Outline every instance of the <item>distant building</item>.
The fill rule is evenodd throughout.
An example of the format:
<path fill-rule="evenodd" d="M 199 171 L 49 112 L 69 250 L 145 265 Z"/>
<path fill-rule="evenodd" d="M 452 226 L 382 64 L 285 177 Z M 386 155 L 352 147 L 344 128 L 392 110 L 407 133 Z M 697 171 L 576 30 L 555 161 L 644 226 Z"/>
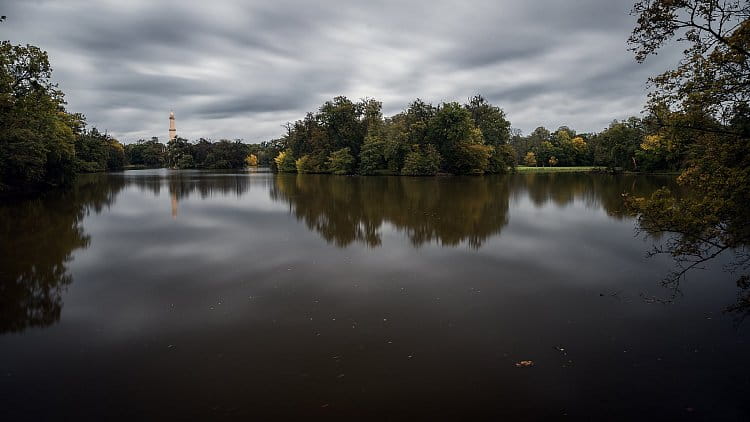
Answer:
<path fill-rule="evenodd" d="M 175 139 L 176 137 L 176 132 L 175 119 L 174 112 L 170 112 L 169 118 L 170 122 L 169 133 L 169 139 L 170 141 Z"/>

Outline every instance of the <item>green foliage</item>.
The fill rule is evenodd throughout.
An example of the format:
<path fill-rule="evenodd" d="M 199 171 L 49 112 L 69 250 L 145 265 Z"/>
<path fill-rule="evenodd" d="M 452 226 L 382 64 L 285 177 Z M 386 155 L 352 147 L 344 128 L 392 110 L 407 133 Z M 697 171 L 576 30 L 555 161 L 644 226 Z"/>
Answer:
<path fill-rule="evenodd" d="M 444 160 L 444 170 L 453 173 L 466 173 L 474 163 L 466 162 L 468 154 L 466 144 L 482 143 L 481 131 L 477 134 L 470 112 L 457 103 L 443 103 L 430 121 L 429 129 L 430 139 Z"/>
<path fill-rule="evenodd" d="M 126 151 L 130 164 L 151 167 L 159 167 L 166 166 L 172 168 L 227 169 L 241 169 L 246 167 L 250 156 L 251 146 L 238 141 L 222 140 L 215 142 L 211 142 L 205 139 L 200 139 L 197 143 L 192 143 L 186 139 L 178 137 L 169 141 L 166 146 L 158 142 L 158 138 L 153 138 L 149 141 L 140 141 L 136 144 L 126 145 Z M 260 147 L 256 145 L 252 150 L 263 151 Z"/>
<path fill-rule="evenodd" d="M 379 137 L 370 135 L 366 138 L 360 152 L 359 174 L 366 175 L 372 175 L 378 170 L 386 168 L 386 144 Z"/>
<path fill-rule="evenodd" d="M 286 150 L 279 153 L 274 160 L 276 167 L 279 172 L 293 173 L 297 170 L 295 161 L 290 151 Z"/>
<path fill-rule="evenodd" d="M 481 130 L 486 144 L 494 147 L 507 144 L 510 139 L 510 123 L 506 118 L 504 112 L 498 107 L 491 105 L 480 95 L 475 95 L 465 107 L 470 113 L 475 126 Z"/>
<path fill-rule="evenodd" d="M 603 165 L 612 168 L 621 168 L 629 170 L 638 170 L 638 162 L 636 156 L 645 135 L 645 131 L 641 120 L 634 117 L 632 117 L 626 121 L 613 121 L 606 130 L 592 138 L 591 143 L 593 150 L 594 163 L 598 165 Z"/>
<path fill-rule="evenodd" d="M 295 161 L 300 159 L 299 168 L 305 172 L 334 172 L 350 174 L 355 170 L 362 175 L 389 173 L 420 174 L 434 174 L 440 171 L 459 174 L 503 173 L 514 165 L 513 149 L 505 148 L 510 136 L 510 125 L 501 109 L 488 103 L 479 95 L 464 106 L 457 103 L 444 103 L 436 107 L 419 99 L 413 101 L 405 111 L 389 118 L 382 117 L 380 102 L 368 99 L 355 103 L 343 97 L 337 97 L 321 106 L 317 113 L 308 113 L 305 118 L 287 126 L 287 134 L 280 142 Z M 319 166 L 319 157 L 336 157 L 340 154 L 346 161 L 336 160 L 336 166 Z M 352 160 L 350 164 L 347 156 L 340 152 L 347 147 Z M 442 159 L 434 169 L 434 152 Z M 489 138 L 485 139 L 482 130 L 487 131 Z"/>
<path fill-rule="evenodd" d="M 165 145 L 160 143 L 156 137 L 153 137 L 149 140 L 140 140 L 133 144 L 129 144 L 125 146 L 125 153 L 128 163 L 132 165 L 139 165 L 149 167 L 163 167 L 166 163 L 166 149 Z"/>
<path fill-rule="evenodd" d="M 186 169 L 195 168 L 195 163 L 193 158 L 192 155 L 191 155 L 187 153 L 183 153 L 178 159 L 175 164 L 175 167 L 179 169 Z"/>
<path fill-rule="evenodd" d="M 504 145 L 499 145 L 494 147 L 489 158 L 489 163 L 486 171 L 489 173 L 505 173 L 514 170 L 516 165 L 516 153 L 512 146 L 506 144 Z"/>
<path fill-rule="evenodd" d="M 63 95 L 51 81 L 51 69 L 46 52 L 34 46 L 13 45 L 6 40 L 0 43 L 0 193 L 26 193 L 51 187 L 70 185 L 75 177 L 75 138 L 82 126 L 82 116 L 67 113 L 64 108 Z"/>
<path fill-rule="evenodd" d="M 664 188 L 648 198 L 629 197 L 630 208 L 638 216 L 641 227 L 650 234 L 672 233 L 668 240 L 655 249 L 655 253 L 667 253 L 677 260 L 678 268 L 665 282 L 677 289 L 679 282 L 686 272 L 727 250 L 734 251 L 736 260 L 732 270 L 745 272 L 737 284 L 749 289 L 750 256 L 748 246 L 750 242 L 750 151 L 750 67 L 750 6 L 746 1 L 718 2 L 711 0 L 678 1 L 666 0 L 640 0 L 635 5 L 633 11 L 639 18 L 629 41 L 639 63 L 668 43 L 677 34 L 685 34 L 676 40 L 687 43 L 683 58 L 675 68 L 651 79 L 649 136 L 643 137 L 639 153 L 651 161 L 685 158 L 686 167 L 678 179 L 679 184 L 697 195 L 678 195 Z M 750 310 L 750 297 L 746 294 L 736 309 Z"/>
<path fill-rule="evenodd" d="M 169 141 L 166 146 L 165 153 L 165 166 L 172 168 L 180 168 L 177 161 L 181 160 L 184 155 L 191 155 L 192 157 L 191 145 L 187 139 L 177 137 Z"/>
<path fill-rule="evenodd" d="M 453 158 L 454 161 L 452 166 L 457 174 L 483 174 L 487 169 L 489 165 L 489 159 L 493 152 L 493 148 L 486 145 L 471 143 L 462 143 L 454 149 Z"/>
<path fill-rule="evenodd" d="M 346 175 L 354 173 L 355 160 L 351 153 L 349 148 L 346 147 L 331 153 L 328 159 L 328 170 L 332 173 L 338 175 Z"/>
<path fill-rule="evenodd" d="M 85 131 L 77 136 L 75 142 L 76 164 L 77 171 L 86 173 L 116 170 L 121 170 L 124 166 L 126 161 L 124 147 L 116 140 L 100 132 L 95 127 L 90 131 Z"/>
<path fill-rule="evenodd" d="M 245 159 L 248 153 L 247 145 L 239 141 L 222 140 L 212 144 L 206 157 L 203 163 L 197 163 L 201 168 L 214 169 L 241 169 L 245 167 Z"/>
<path fill-rule="evenodd" d="M 429 144 L 423 147 L 414 146 L 412 151 L 407 154 L 405 158 L 401 174 L 411 176 L 432 176 L 438 173 L 440 167 L 441 157 L 436 148 L 433 145 Z"/>

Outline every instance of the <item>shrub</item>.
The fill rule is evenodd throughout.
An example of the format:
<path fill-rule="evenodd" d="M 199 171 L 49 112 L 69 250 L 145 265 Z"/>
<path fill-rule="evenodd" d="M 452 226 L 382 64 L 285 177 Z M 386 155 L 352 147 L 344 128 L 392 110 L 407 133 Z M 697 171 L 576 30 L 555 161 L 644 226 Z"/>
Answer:
<path fill-rule="evenodd" d="M 332 152 L 328 159 L 328 168 L 331 173 L 341 175 L 352 174 L 353 172 L 355 161 L 348 147 Z"/>
<path fill-rule="evenodd" d="M 365 141 L 361 149 L 360 156 L 359 173 L 363 175 L 369 175 L 374 174 L 378 170 L 386 167 L 385 154 L 385 143 L 377 137 L 372 137 L 368 136 Z"/>
<path fill-rule="evenodd" d="M 495 147 L 494 148 L 489 159 L 489 165 L 487 171 L 491 173 L 504 173 L 509 170 L 514 170 L 516 163 L 516 153 L 512 146 L 508 145 L 500 145 Z"/>
<path fill-rule="evenodd" d="M 483 174 L 487 169 L 489 165 L 489 159 L 494 149 L 490 146 L 479 144 L 469 144 L 465 143 L 458 146 L 455 153 L 453 167 L 457 174 Z"/>
<path fill-rule="evenodd" d="M 441 158 L 439 154 L 433 145 L 427 145 L 422 150 L 419 146 L 415 146 L 413 150 L 407 154 L 404 160 L 404 165 L 401 171 L 402 175 L 417 176 L 428 176 L 435 175 L 438 171 Z"/>
<path fill-rule="evenodd" d="M 274 162 L 276 163 L 277 171 L 282 172 L 292 173 L 296 172 L 296 166 L 295 161 L 291 153 L 287 150 L 279 153 L 275 159 L 274 157 Z"/>
<path fill-rule="evenodd" d="M 180 169 L 194 168 L 195 166 L 194 160 L 192 156 L 193 155 L 187 154 L 185 153 L 180 156 L 176 163 L 176 167 Z"/>
<path fill-rule="evenodd" d="M 524 158 L 524 162 L 526 166 L 536 166 L 537 164 L 536 156 L 534 152 L 527 152 Z"/>

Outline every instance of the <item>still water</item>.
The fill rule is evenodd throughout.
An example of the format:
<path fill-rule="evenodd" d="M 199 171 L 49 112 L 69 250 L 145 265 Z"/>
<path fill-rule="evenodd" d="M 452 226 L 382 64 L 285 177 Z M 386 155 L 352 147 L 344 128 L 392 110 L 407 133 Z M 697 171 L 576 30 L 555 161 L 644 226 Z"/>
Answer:
<path fill-rule="evenodd" d="M 0 420 L 123 419 L 449 419 L 456 420 L 569 418 L 575 420 L 747 420 L 750 414 L 750 329 L 737 314 L 724 312 L 737 296 L 733 276 L 722 271 L 723 260 L 690 274 L 673 304 L 653 300 L 671 295 L 659 282 L 672 268 L 670 259 L 644 257 L 653 242 L 636 236 L 635 221 L 623 214 L 621 192 L 647 193 L 674 180 L 668 177 L 549 174 L 454 178 L 358 177 L 150 170 L 83 177 L 73 191 L 51 194 L 40 200 L 0 204 Z M 533 366 L 517 367 L 519 361 L 533 361 Z"/>

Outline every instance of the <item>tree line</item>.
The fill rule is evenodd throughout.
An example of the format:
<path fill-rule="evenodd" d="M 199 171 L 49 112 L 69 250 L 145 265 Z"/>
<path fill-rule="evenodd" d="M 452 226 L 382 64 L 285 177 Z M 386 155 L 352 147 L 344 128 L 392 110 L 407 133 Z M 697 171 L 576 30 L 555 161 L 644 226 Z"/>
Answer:
<path fill-rule="evenodd" d="M 274 168 L 281 172 L 349 174 L 371 175 L 376 174 L 433 175 L 438 173 L 469 174 L 505 173 L 515 165 L 513 149 L 509 146 L 510 124 L 503 111 L 478 95 L 465 104 L 449 102 L 435 106 L 418 99 L 411 103 L 405 111 L 388 118 L 382 116 L 382 103 L 374 99 L 365 99 L 355 102 L 341 95 L 325 103 L 314 113 L 310 112 L 303 119 L 287 124 L 287 134 L 275 145 L 281 149 L 274 159 Z"/>
<path fill-rule="evenodd" d="M 153 137 L 149 140 L 140 140 L 135 143 L 125 145 L 124 149 L 127 165 L 153 168 L 164 167 L 179 169 L 240 169 L 248 166 L 269 165 L 272 157 L 268 156 L 266 144 L 246 144 L 238 140 L 222 140 L 214 142 L 202 138 L 195 142 L 191 142 L 184 138 L 177 137 L 166 144 L 160 143 L 157 137 Z"/>
<path fill-rule="evenodd" d="M 516 154 L 516 160 L 523 165 L 532 166 L 597 166 L 630 171 L 652 172 L 659 171 L 677 171 L 686 165 L 689 151 L 692 143 L 690 139 L 677 139 L 659 134 L 658 118 L 654 114 L 643 118 L 633 117 L 620 121 L 616 120 L 600 133 L 578 133 L 565 125 L 553 132 L 544 127 L 538 127 L 528 135 L 524 136 L 517 132 L 512 135 L 510 143 Z"/>
<path fill-rule="evenodd" d="M 285 136 L 275 141 L 274 150 L 267 150 L 267 157 L 277 151 L 272 166 L 276 171 L 304 173 L 434 175 L 438 173 L 469 174 L 502 173 L 513 170 L 516 165 L 537 166 L 598 166 L 616 170 L 648 172 L 680 170 L 687 165 L 694 139 L 684 137 L 666 136 L 660 130 L 660 117 L 654 112 L 643 118 L 633 117 L 620 121 L 616 120 L 600 133 L 579 133 L 565 125 L 553 132 L 541 126 L 525 136 L 511 126 L 502 109 L 489 103 L 479 94 L 462 105 L 455 102 L 444 103 L 434 106 L 419 99 L 411 103 L 406 110 L 386 119 L 381 114 L 382 104 L 374 99 L 367 99 L 356 102 L 341 96 L 325 103 L 315 113 L 309 112 L 303 119 L 288 124 Z"/>

